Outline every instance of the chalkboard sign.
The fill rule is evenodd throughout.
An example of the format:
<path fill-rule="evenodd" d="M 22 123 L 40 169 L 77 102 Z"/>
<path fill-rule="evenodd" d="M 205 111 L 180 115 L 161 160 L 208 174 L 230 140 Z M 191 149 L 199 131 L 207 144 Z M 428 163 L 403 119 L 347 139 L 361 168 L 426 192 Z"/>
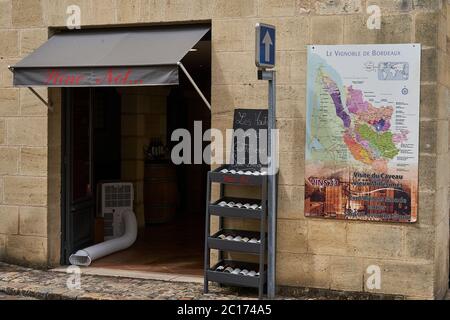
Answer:
<path fill-rule="evenodd" d="M 234 115 L 233 127 L 234 131 L 233 146 L 232 165 L 244 169 L 253 169 L 258 170 L 262 167 L 267 166 L 268 124 L 268 109 L 236 109 Z"/>

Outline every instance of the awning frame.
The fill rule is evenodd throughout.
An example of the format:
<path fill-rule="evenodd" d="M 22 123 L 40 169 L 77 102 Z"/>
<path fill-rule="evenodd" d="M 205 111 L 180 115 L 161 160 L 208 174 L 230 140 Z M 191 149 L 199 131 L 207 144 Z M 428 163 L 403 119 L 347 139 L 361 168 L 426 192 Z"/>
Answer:
<path fill-rule="evenodd" d="M 186 76 L 193 86 L 194 88 L 202 99 L 205 104 L 209 109 L 209 110 L 213 110 L 210 103 L 205 96 L 185 67 L 180 60 L 177 64 Z M 49 98 L 47 102 L 34 88 L 30 87 L 26 87 L 44 104 L 45 104 L 50 111 L 53 111 L 53 104 Z M 8 65 L 8 69 L 12 72 L 13 72 L 13 67 L 9 66 Z"/>
<path fill-rule="evenodd" d="M 206 98 L 200 88 L 199 88 L 194 80 L 188 72 L 184 66 L 181 61 L 177 63 L 180 68 L 185 74 L 193 86 L 204 102 L 205 104 L 209 109 L 210 110 L 212 110 L 211 104 L 210 103 Z"/>
<path fill-rule="evenodd" d="M 31 87 L 27 87 L 41 102 L 47 106 L 48 110 L 53 111 L 53 104 L 49 98 L 47 102 L 35 89 Z M 8 68 L 12 73 L 14 72 L 13 69 L 15 69 L 11 66 L 8 66 Z"/>

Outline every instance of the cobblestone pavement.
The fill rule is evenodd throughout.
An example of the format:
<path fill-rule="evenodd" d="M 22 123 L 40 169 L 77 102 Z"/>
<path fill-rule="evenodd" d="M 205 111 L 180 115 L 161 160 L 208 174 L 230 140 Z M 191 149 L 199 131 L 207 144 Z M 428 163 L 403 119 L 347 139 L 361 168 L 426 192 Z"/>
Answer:
<path fill-rule="evenodd" d="M 252 291 L 237 291 L 231 288 L 221 288 L 214 286 L 210 286 L 211 293 L 203 295 L 203 285 L 196 283 L 185 283 L 111 277 L 81 275 L 81 290 L 69 290 L 66 285 L 70 275 L 62 273 L 50 272 L 19 267 L 0 263 L 0 294 L 25 296 L 41 299 L 71 299 L 94 300 L 164 300 L 232 300 L 257 299 L 257 295 Z"/>
<path fill-rule="evenodd" d="M 2 301 L 9 300 L 7 301 L 14 300 L 37 300 L 35 299 L 30 297 L 18 296 L 12 295 L 8 295 L 1 293 L 0 294 L 0 301 Z"/>

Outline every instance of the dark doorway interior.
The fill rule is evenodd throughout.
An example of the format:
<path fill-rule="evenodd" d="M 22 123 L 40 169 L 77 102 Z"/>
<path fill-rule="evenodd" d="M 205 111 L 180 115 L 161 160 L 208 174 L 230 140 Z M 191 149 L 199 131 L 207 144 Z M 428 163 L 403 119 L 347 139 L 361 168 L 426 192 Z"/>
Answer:
<path fill-rule="evenodd" d="M 64 144 L 64 156 L 66 165 L 64 169 L 63 211 L 63 246 L 62 263 L 67 265 L 70 254 L 94 243 L 94 234 L 95 218 L 99 208 L 96 187 L 100 181 L 122 181 L 121 125 L 123 125 L 121 109 L 128 106 L 121 105 L 121 93 L 115 88 L 80 88 L 64 90 L 66 112 L 63 125 L 65 129 Z M 192 275 L 201 275 L 203 271 L 204 217 L 204 210 L 206 191 L 206 176 L 211 167 L 204 164 L 187 164 L 176 167 L 176 186 L 178 194 L 175 214 L 173 218 L 163 223 L 147 223 L 145 228 L 140 228 L 137 242 L 130 248 L 95 261 L 91 267 L 151 272 L 159 272 Z M 167 109 L 166 125 L 168 141 L 164 141 L 170 150 L 175 144 L 169 141 L 173 130 L 180 128 L 188 129 L 193 138 L 194 128 L 194 121 L 202 121 L 203 132 L 211 128 L 211 112 L 204 104 L 186 77 L 180 71 L 180 85 L 169 88 L 166 105 Z M 211 43 L 209 34 L 185 58 L 183 62 L 210 101 L 211 91 Z"/>
<path fill-rule="evenodd" d="M 121 153 L 120 136 L 120 98 L 114 88 L 72 88 L 64 89 L 63 128 L 65 128 L 63 138 L 63 188 L 62 210 L 63 214 L 63 230 L 62 263 L 66 264 L 71 253 L 92 244 L 94 240 L 94 227 L 97 203 L 96 202 L 96 187 L 98 182 L 104 180 L 119 180 L 121 173 L 120 157 Z"/>

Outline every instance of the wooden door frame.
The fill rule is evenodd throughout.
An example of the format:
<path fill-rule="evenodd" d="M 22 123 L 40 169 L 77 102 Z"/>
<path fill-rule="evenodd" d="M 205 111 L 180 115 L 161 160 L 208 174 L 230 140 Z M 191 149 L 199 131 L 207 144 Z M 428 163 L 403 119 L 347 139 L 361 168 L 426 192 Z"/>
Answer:
<path fill-rule="evenodd" d="M 62 88 L 61 132 L 61 219 L 61 264 L 66 266 L 69 262 L 69 257 L 73 250 L 74 245 L 73 226 L 73 220 L 70 214 L 72 205 L 71 201 L 72 185 L 72 171 L 73 167 L 72 160 L 72 135 L 73 135 L 71 122 L 72 120 L 73 98 L 73 88 Z M 90 92 L 89 113 L 90 122 L 89 127 L 91 143 L 90 144 L 90 173 L 91 189 L 93 181 L 93 125 L 92 121 L 94 98 L 94 88 L 89 88 Z M 95 194 L 93 194 L 94 200 L 95 203 Z"/>

